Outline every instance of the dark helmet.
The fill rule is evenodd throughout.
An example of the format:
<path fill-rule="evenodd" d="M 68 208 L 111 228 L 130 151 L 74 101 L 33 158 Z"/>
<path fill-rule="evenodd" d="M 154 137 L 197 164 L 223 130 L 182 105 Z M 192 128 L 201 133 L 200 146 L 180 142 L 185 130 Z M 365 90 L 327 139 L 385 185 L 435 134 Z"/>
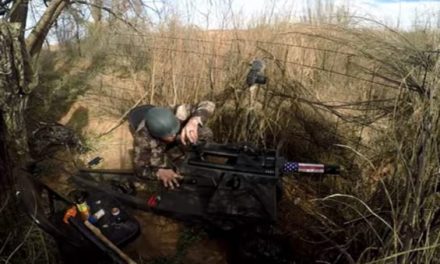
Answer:
<path fill-rule="evenodd" d="M 160 138 L 167 136 L 174 135 L 178 133 L 180 129 L 180 123 L 179 121 L 170 109 L 162 107 L 152 107 L 146 111 L 144 116 L 145 124 L 148 130 L 153 137 Z"/>

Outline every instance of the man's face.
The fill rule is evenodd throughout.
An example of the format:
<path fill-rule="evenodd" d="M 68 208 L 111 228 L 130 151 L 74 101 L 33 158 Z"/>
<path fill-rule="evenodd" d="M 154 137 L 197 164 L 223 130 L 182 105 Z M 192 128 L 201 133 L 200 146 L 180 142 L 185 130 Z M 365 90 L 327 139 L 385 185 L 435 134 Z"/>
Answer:
<path fill-rule="evenodd" d="M 176 135 L 170 135 L 168 136 L 162 137 L 161 140 L 166 143 L 173 143 L 171 142 L 175 141 L 176 137 Z"/>

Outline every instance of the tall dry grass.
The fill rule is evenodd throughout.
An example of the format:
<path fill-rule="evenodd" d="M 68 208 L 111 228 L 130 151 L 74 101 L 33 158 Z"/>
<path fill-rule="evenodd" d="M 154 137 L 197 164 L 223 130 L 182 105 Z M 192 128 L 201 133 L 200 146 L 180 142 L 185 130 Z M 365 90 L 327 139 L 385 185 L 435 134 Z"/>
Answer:
<path fill-rule="evenodd" d="M 341 43 L 346 43 L 358 54 L 368 60 L 371 68 L 366 68 L 362 65 L 354 65 L 362 74 L 374 72 L 374 77 L 379 81 L 393 85 L 373 91 L 373 98 L 385 99 L 391 96 L 393 100 L 386 105 L 363 110 L 374 117 L 378 111 L 380 119 L 371 124 L 369 128 L 375 128 L 374 137 L 366 142 L 376 145 L 359 148 L 357 162 L 359 167 L 369 167 L 367 174 L 377 185 L 372 192 L 365 191 L 372 187 L 372 180 L 355 188 L 351 194 L 343 193 L 332 194 L 321 200 L 326 204 L 340 208 L 339 212 L 346 220 L 337 226 L 347 239 L 339 248 L 345 255 L 348 262 L 367 263 L 434 263 L 438 258 L 438 215 L 437 211 L 438 195 L 437 181 L 438 175 L 438 113 L 438 53 L 429 48 L 438 45 L 435 31 L 422 33 L 418 32 L 400 33 L 389 30 L 379 30 L 345 30 L 331 38 Z M 385 169 L 381 163 L 386 159 L 391 169 L 384 174 L 380 173 Z"/>

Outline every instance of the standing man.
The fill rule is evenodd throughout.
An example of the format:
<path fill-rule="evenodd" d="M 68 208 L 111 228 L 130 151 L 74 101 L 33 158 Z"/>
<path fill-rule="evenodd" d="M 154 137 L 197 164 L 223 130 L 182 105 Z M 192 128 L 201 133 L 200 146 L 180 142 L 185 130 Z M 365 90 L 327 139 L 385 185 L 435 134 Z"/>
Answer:
<path fill-rule="evenodd" d="M 180 105 L 173 109 L 150 105 L 145 105 L 136 107 L 129 113 L 128 118 L 130 129 L 134 138 L 134 167 L 136 175 L 141 178 L 158 179 L 163 182 L 164 186 L 173 189 L 179 186 L 178 179 L 183 178 L 174 169 L 167 154 L 170 146 L 176 141 L 180 141 L 183 145 L 194 144 L 199 140 L 211 141 L 213 136 L 212 132 L 209 128 L 202 126 L 213 113 L 215 109 L 215 103 L 208 101 L 202 101 L 197 106 L 186 104 Z"/>

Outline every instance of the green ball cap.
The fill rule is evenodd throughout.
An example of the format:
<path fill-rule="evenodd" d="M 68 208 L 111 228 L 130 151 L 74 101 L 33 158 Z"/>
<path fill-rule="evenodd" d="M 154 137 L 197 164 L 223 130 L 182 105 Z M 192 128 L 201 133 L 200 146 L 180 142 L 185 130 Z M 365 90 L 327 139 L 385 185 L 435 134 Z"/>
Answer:
<path fill-rule="evenodd" d="M 146 125 L 149 131 L 152 136 L 158 138 L 162 138 L 168 136 L 175 135 L 179 132 L 180 128 L 180 123 L 174 114 L 170 109 L 162 107 L 153 107 L 146 112 L 144 117 Z"/>

